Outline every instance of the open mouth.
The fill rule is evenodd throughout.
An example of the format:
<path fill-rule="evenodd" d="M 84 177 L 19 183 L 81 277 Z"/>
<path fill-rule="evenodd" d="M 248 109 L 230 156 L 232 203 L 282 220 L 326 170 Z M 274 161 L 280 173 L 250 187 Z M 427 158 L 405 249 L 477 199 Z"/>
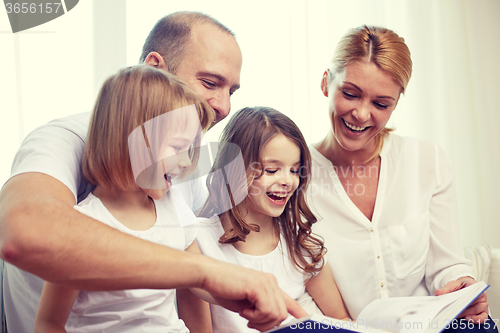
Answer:
<path fill-rule="evenodd" d="M 172 179 L 175 178 L 175 175 L 168 174 L 164 174 L 164 177 L 166 181 L 170 184 L 172 183 Z"/>
<path fill-rule="evenodd" d="M 288 195 L 288 193 L 284 193 L 280 192 L 281 193 L 275 192 L 266 192 L 266 195 L 274 202 L 279 204 L 283 204 L 286 202 Z"/>
<path fill-rule="evenodd" d="M 342 120 L 347 128 L 351 131 L 356 133 L 360 133 L 368 129 L 369 127 L 370 126 L 364 127 L 358 127 L 354 125 L 349 123 L 344 119 L 342 117 Z"/>

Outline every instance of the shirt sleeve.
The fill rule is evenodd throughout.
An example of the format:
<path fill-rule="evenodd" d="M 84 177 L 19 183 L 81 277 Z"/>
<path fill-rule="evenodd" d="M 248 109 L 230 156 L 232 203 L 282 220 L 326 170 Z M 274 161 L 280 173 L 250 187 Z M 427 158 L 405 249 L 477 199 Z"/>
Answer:
<path fill-rule="evenodd" d="M 435 164 L 437 185 L 432 196 L 429 209 L 430 219 L 430 245 L 425 277 L 428 290 L 433 295 L 436 289 L 442 288 L 448 282 L 463 276 L 472 276 L 472 263 L 464 257 L 458 222 L 458 212 L 456 195 L 452 177 L 452 173 L 444 153 L 441 148 L 435 145 Z"/>
<path fill-rule="evenodd" d="M 184 249 L 187 249 L 195 240 L 198 235 L 199 227 L 198 221 L 190 207 L 186 203 L 180 191 L 173 187 L 170 191 L 174 200 L 175 208 L 177 212 L 179 223 L 183 229 L 185 237 L 185 245 Z"/>
<path fill-rule="evenodd" d="M 198 225 L 194 224 L 192 225 L 191 225 L 184 227 L 185 233 L 185 249 L 187 249 L 196 239 L 198 235 L 198 231 L 199 231 Z"/>
<path fill-rule="evenodd" d="M 199 232 L 196 239 L 196 242 L 202 254 L 206 256 L 214 258 L 221 261 L 228 262 L 228 260 L 222 251 L 219 242 L 218 243 L 220 237 L 224 232 L 219 219 L 218 216 L 214 216 L 208 219 L 204 218 L 197 218 L 199 228 Z"/>
<path fill-rule="evenodd" d="M 174 188 L 177 189 L 193 212 L 195 213 L 201 209 L 208 197 L 208 190 L 206 186 L 206 175 L 202 175 L 199 168 L 196 168 L 193 173 L 189 175 L 185 178 L 180 180 L 174 179 Z"/>
<path fill-rule="evenodd" d="M 193 181 L 192 185 L 193 197 L 193 203 L 192 208 L 194 212 L 198 212 L 202 208 L 208 197 L 208 189 L 206 186 L 206 179 L 207 175 L 201 175 L 198 169 L 196 173 L 197 178 Z"/>
<path fill-rule="evenodd" d="M 81 162 L 86 134 L 87 130 L 89 113 L 67 117 L 63 119 L 53 121 L 36 129 L 26 137 L 15 156 L 12 166 L 10 178 L 23 173 L 33 172 L 44 173 L 60 181 L 72 191 L 76 202 L 79 195 L 80 187 L 82 183 Z"/>

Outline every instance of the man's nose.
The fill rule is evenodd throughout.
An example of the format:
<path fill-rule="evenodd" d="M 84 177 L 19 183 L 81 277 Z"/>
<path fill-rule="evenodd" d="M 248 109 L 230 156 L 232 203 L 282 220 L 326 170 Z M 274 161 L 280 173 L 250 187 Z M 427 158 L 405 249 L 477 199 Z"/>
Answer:
<path fill-rule="evenodd" d="M 230 96 L 229 92 L 225 91 L 220 91 L 208 101 L 210 106 L 214 109 L 217 115 L 217 119 L 215 120 L 219 121 L 223 119 L 229 114 L 231 106 L 230 101 Z"/>

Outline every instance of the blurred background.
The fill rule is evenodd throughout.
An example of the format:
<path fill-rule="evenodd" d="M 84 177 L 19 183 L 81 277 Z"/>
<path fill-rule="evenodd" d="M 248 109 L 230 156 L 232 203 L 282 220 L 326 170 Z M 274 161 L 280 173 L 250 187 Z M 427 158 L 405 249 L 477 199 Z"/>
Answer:
<path fill-rule="evenodd" d="M 246 106 L 260 105 L 273 107 L 291 117 L 299 126 L 310 143 L 320 141 L 329 129 L 326 99 L 320 91 L 320 78 L 328 66 L 336 43 L 347 30 L 364 24 L 386 26 L 404 37 L 411 51 L 414 66 L 412 79 L 389 124 L 400 135 L 419 137 L 437 142 L 445 151 L 454 171 L 459 207 L 461 232 L 464 245 L 489 244 L 500 247 L 500 148 L 500 132 L 496 127 L 500 122 L 500 65 L 499 61 L 500 1 L 494 0 L 258 0 L 251 1 L 200 0 L 80 0 L 77 6 L 65 15 L 35 28 L 12 34 L 6 11 L 0 10 L 0 187 L 8 179 L 13 158 L 24 137 L 35 128 L 55 118 L 91 110 L 98 90 L 104 79 L 121 67 L 137 64 L 144 40 L 156 21 L 165 15 L 180 10 L 201 11 L 219 20 L 234 32 L 243 54 L 241 89 L 232 96 L 232 112 Z M 224 125 L 224 121 L 209 132 L 207 141 L 216 141 Z"/>

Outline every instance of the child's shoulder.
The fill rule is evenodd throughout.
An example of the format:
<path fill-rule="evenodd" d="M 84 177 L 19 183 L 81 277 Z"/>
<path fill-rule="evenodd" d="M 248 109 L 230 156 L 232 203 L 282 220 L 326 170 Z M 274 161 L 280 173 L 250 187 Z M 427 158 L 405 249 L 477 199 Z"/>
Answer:
<path fill-rule="evenodd" d="M 183 226 L 190 225 L 196 223 L 196 217 L 190 207 L 189 207 L 181 193 L 175 188 L 171 188 L 162 199 L 158 200 L 154 200 L 156 209 L 157 211 L 157 215 L 164 215 L 175 216 L 178 218 L 174 219 Z"/>
<path fill-rule="evenodd" d="M 216 215 L 210 218 L 203 218 L 201 217 L 197 218 L 197 222 L 200 224 L 208 226 L 213 226 L 220 225 L 221 222 L 219 216 Z"/>
<path fill-rule="evenodd" d="M 89 215 L 93 213 L 91 212 L 101 212 L 106 207 L 102 204 L 101 200 L 92 193 L 89 193 L 87 197 L 76 205 L 73 207 L 77 210 L 84 214 Z"/>
<path fill-rule="evenodd" d="M 110 226 L 121 230 L 122 224 L 117 220 L 113 216 L 105 206 L 99 198 L 92 193 L 90 193 L 87 197 L 76 205 L 73 207 L 78 211 L 83 214 Z"/>
<path fill-rule="evenodd" d="M 222 225 L 218 216 L 214 216 L 210 218 L 197 218 L 196 221 L 200 229 L 200 235 L 203 237 L 208 238 L 217 242 L 220 237 L 224 232 Z"/>
<path fill-rule="evenodd" d="M 196 241 L 202 253 L 209 256 L 219 258 L 220 254 L 219 242 L 218 241 L 220 237 L 224 234 L 224 229 L 223 229 L 218 216 L 215 216 L 211 218 L 197 218 L 198 225 L 199 231 Z"/>

